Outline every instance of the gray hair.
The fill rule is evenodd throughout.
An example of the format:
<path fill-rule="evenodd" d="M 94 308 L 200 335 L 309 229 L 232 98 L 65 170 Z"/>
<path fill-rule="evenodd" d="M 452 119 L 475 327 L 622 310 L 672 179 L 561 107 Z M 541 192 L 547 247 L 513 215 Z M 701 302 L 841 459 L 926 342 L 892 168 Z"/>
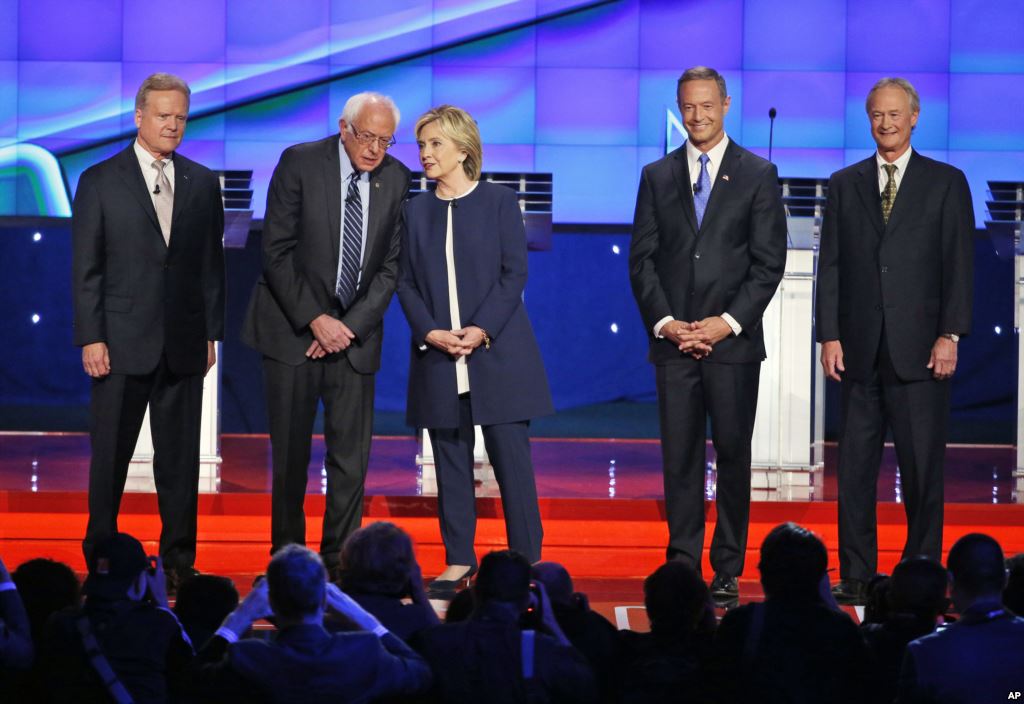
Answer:
<path fill-rule="evenodd" d="M 345 104 L 340 119 L 345 121 L 347 125 L 352 125 L 354 120 L 356 120 L 363 109 L 368 105 L 377 103 L 381 103 L 386 107 L 390 109 L 393 114 L 396 130 L 400 121 L 401 114 L 399 109 L 391 97 L 375 92 L 368 91 L 356 94 L 350 97 Z"/>
<path fill-rule="evenodd" d="M 717 83 L 721 97 L 723 101 L 728 97 L 725 79 L 719 72 L 712 68 L 704 66 L 696 66 L 688 69 L 679 77 L 677 84 L 677 94 L 685 82 L 700 80 L 713 80 Z"/>
<path fill-rule="evenodd" d="M 909 81 L 903 78 L 897 77 L 884 77 L 875 83 L 866 97 L 865 106 L 866 111 L 870 114 L 870 106 L 872 97 L 876 91 L 888 87 L 898 87 L 905 91 L 910 100 L 911 108 L 912 113 L 920 113 L 920 100 L 917 91 Z"/>
<path fill-rule="evenodd" d="M 135 100 L 135 110 L 141 110 L 145 105 L 150 91 L 164 91 L 175 90 L 184 94 L 188 106 L 190 102 L 191 90 L 186 82 L 178 76 L 167 73 L 154 73 L 147 77 L 140 86 L 137 92 Z"/>
<path fill-rule="evenodd" d="M 305 547 L 291 543 L 275 553 L 267 567 L 266 575 L 270 603 L 275 615 L 290 619 L 299 618 L 315 614 L 324 602 L 326 591 L 326 571 L 319 555 Z"/>

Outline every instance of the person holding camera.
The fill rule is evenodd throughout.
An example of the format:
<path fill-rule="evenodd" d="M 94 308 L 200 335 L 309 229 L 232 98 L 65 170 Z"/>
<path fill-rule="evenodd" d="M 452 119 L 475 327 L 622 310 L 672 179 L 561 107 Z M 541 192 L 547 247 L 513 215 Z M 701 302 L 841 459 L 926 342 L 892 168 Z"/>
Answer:
<path fill-rule="evenodd" d="M 531 568 L 526 558 L 513 550 L 489 552 L 483 559 L 473 586 L 474 611 L 468 620 L 440 625 L 420 632 L 413 640 L 413 645 L 430 664 L 434 674 L 433 701 L 455 704 L 485 701 L 494 704 L 533 702 L 597 702 L 597 686 L 589 664 L 572 645 L 559 625 L 543 585 L 531 581 Z"/>
<path fill-rule="evenodd" d="M 83 587 L 85 598 L 83 605 L 58 612 L 50 620 L 39 648 L 42 668 L 46 673 L 50 700 L 84 702 L 150 702 L 158 704 L 168 701 L 170 693 L 177 692 L 193 657 L 193 648 L 178 620 L 168 608 L 165 574 L 160 557 L 148 556 L 139 540 L 125 533 L 114 533 L 97 544 L 91 554 L 88 576 Z"/>

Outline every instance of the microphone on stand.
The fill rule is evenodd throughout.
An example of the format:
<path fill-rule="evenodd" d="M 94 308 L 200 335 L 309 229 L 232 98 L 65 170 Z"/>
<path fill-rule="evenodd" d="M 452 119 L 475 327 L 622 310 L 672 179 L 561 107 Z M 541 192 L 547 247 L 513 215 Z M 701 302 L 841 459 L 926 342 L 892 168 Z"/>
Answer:
<path fill-rule="evenodd" d="M 769 148 L 768 146 L 768 160 L 771 161 L 772 155 L 773 137 L 773 133 L 774 121 L 777 115 L 777 111 L 775 107 L 770 107 L 768 114 L 770 121 Z"/>

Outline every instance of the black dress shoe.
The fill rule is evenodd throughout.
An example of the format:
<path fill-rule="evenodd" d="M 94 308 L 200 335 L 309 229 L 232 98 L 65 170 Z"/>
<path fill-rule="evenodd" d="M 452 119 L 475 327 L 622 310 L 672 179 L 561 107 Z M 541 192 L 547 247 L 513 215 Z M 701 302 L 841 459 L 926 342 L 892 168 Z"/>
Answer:
<path fill-rule="evenodd" d="M 717 601 L 729 601 L 737 599 L 739 595 L 738 581 L 735 577 L 731 577 L 722 573 L 716 573 L 710 585 L 709 590 L 713 598 Z"/>
<path fill-rule="evenodd" d="M 867 600 L 867 587 L 866 583 L 860 580 L 852 579 L 843 579 L 831 588 L 832 595 L 836 602 L 841 605 L 865 605 Z"/>
<path fill-rule="evenodd" d="M 449 600 L 454 597 L 455 592 L 460 588 L 469 586 L 471 578 L 477 573 L 477 566 L 471 566 L 465 573 L 458 578 L 453 580 L 445 580 L 435 579 L 428 583 L 427 587 L 428 591 L 428 597 L 434 599 Z"/>
<path fill-rule="evenodd" d="M 178 589 L 185 581 L 194 576 L 202 574 L 192 566 L 188 567 L 178 567 L 165 570 L 165 581 L 167 596 L 173 596 L 177 594 Z"/>

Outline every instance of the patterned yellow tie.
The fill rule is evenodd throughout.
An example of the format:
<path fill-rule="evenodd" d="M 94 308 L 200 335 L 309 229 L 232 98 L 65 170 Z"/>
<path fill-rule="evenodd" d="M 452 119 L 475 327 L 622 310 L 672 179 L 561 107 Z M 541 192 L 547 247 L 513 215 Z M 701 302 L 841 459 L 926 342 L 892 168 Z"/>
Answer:
<path fill-rule="evenodd" d="M 888 178 L 881 195 L 882 203 L 882 213 L 884 221 L 887 223 L 894 203 L 897 191 L 894 175 L 897 169 L 896 164 L 883 164 L 883 169 L 887 172 Z"/>

